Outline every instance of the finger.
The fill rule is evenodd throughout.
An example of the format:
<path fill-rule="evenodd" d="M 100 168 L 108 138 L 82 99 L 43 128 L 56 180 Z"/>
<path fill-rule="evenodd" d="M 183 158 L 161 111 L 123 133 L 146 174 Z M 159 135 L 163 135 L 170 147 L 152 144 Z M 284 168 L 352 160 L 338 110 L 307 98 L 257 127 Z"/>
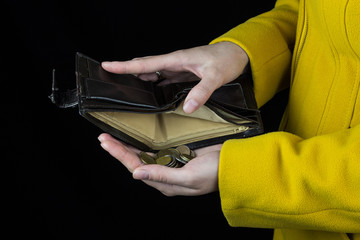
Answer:
<path fill-rule="evenodd" d="M 191 181 L 186 171 L 176 168 L 171 168 L 159 165 L 145 165 L 138 168 L 133 172 L 133 177 L 136 179 L 142 180 L 148 185 L 155 188 L 167 196 L 184 195 L 197 195 L 198 190 L 191 187 Z"/>
<path fill-rule="evenodd" d="M 104 149 L 104 150 L 108 151 L 110 155 L 111 155 L 118 160 L 131 172 L 132 172 L 143 164 L 138 155 L 134 151 L 130 149 L 125 145 L 118 141 L 106 140 L 101 141 L 101 145 Z"/>
<path fill-rule="evenodd" d="M 102 66 L 105 70 L 113 73 L 122 74 L 133 74 L 150 73 L 158 71 L 164 69 L 172 70 L 181 68 L 182 64 L 178 61 L 180 60 L 175 56 L 178 54 L 174 53 L 148 57 L 134 59 L 129 61 L 117 62 L 119 61 L 109 62 L 102 62 Z"/>
<path fill-rule="evenodd" d="M 136 179 L 143 180 L 148 180 L 156 182 L 174 185 L 189 186 L 190 186 L 190 176 L 188 176 L 187 172 L 180 168 L 170 168 L 165 166 L 154 164 L 150 164 L 148 165 L 144 165 L 140 167 L 135 169 L 133 173 L 133 177 Z"/>
<path fill-rule="evenodd" d="M 105 133 L 103 133 L 99 135 L 98 139 L 100 142 L 107 141 L 112 141 L 118 143 L 120 143 L 128 148 L 128 149 L 133 151 L 138 154 L 141 152 L 140 150 L 136 148 L 121 142 L 110 135 L 111 134 Z"/>
<path fill-rule="evenodd" d="M 158 80 L 159 78 L 159 76 L 155 73 L 146 73 L 144 74 L 139 74 L 137 77 L 143 80 L 148 81 L 153 81 L 153 82 Z"/>
<path fill-rule="evenodd" d="M 152 187 L 158 190 L 162 193 L 167 196 L 174 196 L 179 195 L 188 196 L 192 196 L 199 195 L 198 190 L 186 187 L 170 184 L 163 183 L 146 180 L 143 180 L 143 182 Z"/>
<path fill-rule="evenodd" d="M 109 141 L 120 142 L 118 141 L 109 134 L 107 133 L 103 133 L 99 135 L 98 140 L 101 142 L 105 141 Z"/>
<path fill-rule="evenodd" d="M 214 91 L 219 87 L 216 83 L 216 81 L 208 80 L 204 77 L 197 85 L 192 88 L 192 89 L 188 94 L 185 100 L 183 109 L 185 113 L 189 113 L 188 114 L 192 113 L 198 109 L 203 105 L 204 105 Z"/>

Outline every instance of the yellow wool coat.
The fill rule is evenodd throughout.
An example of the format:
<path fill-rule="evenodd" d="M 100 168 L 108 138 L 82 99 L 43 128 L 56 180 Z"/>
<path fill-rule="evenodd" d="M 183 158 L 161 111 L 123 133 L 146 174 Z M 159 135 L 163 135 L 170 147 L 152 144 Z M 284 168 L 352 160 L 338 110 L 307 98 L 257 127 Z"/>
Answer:
<path fill-rule="evenodd" d="M 230 225 L 266 228 L 275 228 L 274 239 L 360 239 L 360 218 L 360 23 L 360 0 L 278 0 L 273 10 L 248 20 L 212 42 L 231 41 L 241 46 L 249 55 L 254 82 L 255 96 L 260 107 L 275 95 L 279 89 L 290 86 L 289 102 L 279 131 L 245 139 L 227 141 L 221 151 L 219 171 L 219 188 L 223 212 Z"/>

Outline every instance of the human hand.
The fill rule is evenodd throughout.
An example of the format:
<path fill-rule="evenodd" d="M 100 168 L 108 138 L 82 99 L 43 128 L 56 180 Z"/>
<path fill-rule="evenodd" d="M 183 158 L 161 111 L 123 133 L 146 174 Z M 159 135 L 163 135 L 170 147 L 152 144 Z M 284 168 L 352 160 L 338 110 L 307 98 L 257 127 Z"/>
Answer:
<path fill-rule="evenodd" d="M 143 80 L 154 81 L 158 80 L 158 76 L 155 72 L 160 71 L 162 76 L 166 78 L 172 78 L 172 81 L 184 81 L 184 72 L 192 73 L 192 77 L 186 80 L 201 80 L 188 94 L 184 102 L 184 112 L 191 113 L 195 111 L 208 100 L 211 95 L 216 89 L 229 82 L 237 78 L 243 71 L 249 60 L 247 55 L 243 49 L 234 43 L 228 42 L 221 42 L 212 45 L 208 45 L 189 49 L 176 51 L 168 54 L 138 58 L 129 61 L 119 62 L 103 62 L 101 67 L 110 72 L 120 74 L 135 74 Z"/>
<path fill-rule="evenodd" d="M 200 195 L 216 191 L 218 188 L 218 173 L 219 157 L 221 148 L 221 144 L 195 150 L 196 156 L 195 158 L 181 168 L 171 168 L 155 164 L 151 164 L 147 165 L 142 162 L 139 157 L 140 150 L 130 146 L 125 145 L 108 134 L 103 133 L 98 137 L 102 147 L 118 160 L 132 173 L 134 178 L 142 181 L 158 190 L 167 196 L 184 195 Z"/>

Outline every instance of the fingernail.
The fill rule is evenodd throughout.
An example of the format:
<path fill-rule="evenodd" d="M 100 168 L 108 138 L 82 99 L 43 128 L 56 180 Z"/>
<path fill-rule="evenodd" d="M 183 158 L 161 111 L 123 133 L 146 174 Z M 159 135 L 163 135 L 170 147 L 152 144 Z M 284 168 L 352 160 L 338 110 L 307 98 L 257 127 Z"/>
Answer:
<path fill-rule="evenodd" d="M 183 107 L 184 112 L 187 113 L 191 113 L 195 111 L 198 107 L 199 105 L 195 100 L 191 99 L 186 102 L 185 103 Z"/>
<path fill-rule="evenodd" d="M 149 173 L 146 171 L 142 169 L 135 169 L 135 171 L 133 173 L 133 177 L 136 179 L 141 180 L 145 180 L 149 179 Z"/>
<path fill-rule="evenodd" d="M 98 139 L 101 143 L 103 141 L 103 137 L 104 136 L 100 135 L 99 134 Z"/>
<path fill-rule="evenodd" d="M 104 61 L 106 62 L 102 62 L 101 65 L 103 68 L 109 67 L 110 66 L 110 62 Z"/>

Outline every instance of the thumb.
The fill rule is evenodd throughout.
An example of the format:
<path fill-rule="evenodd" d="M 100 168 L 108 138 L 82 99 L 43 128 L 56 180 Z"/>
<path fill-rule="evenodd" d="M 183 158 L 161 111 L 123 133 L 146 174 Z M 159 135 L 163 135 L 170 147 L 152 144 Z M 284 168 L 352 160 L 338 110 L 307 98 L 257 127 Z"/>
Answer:
<path fill-rule="evenodd" d="M 139 167 L 134 170 L 133 175 L 134 179 L 143 180 L 148 180 L 162 183 L 169 184 L 181 185 L 184 183 L 184 179 L 183 172 L 181 169 L 177 168 L 170 168 L 168 167 L 155 164 L 149 164 L 151 165 L 146 165 Z"/>
<path fill-rule="evenodd" d="M 198 109 L 203 105 L 204 105 L 211 95 L 218 87 L 215 83 L 214 85 L 211 81 L 206 81 L 206 79 L 202 79 L 197 85 L 193 87 L 191 91 L 188 94 L 184 102 L 184 106 L 183 108 L 184 112 L 188 114 L 192 113 Z"/>

